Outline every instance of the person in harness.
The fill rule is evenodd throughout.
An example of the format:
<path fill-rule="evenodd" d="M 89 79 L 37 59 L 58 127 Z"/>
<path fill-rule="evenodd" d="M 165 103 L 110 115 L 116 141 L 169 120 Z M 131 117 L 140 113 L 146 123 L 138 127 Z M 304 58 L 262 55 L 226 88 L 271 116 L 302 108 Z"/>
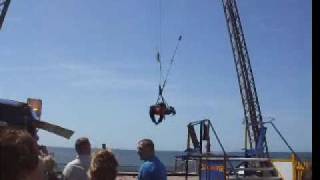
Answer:
<path fill-rule="evenodd" d="M 160 123 L 165 119 L 165 115 L 175 115 L 176 113 L 175 108 L 171 106 L 168 106 L 164 103 L 163 102 L 150 106 L 149 114 L 151 119 L 156 125 Z M 156 115 L 160 117 L 156 120 Z"/>
<path fill-rule="evenodd" d="M 165 118 L 166 115 L 175 115 L 176 113 L 176 111 L 174 107 L 167 105 L 167 104 L 163 96 L 162 95 L 163 89 L 159 84 L 159 94 L 158 99 L 156 103 L 156 104 L 150 106 L 149 114 L 152 121 L 154 123 L 157 125 L 162 122 Z M 158 116 L 158 119 L 156 119 L 156 116 Z"/>
<path fill-rule="evenodd" d="M 166 115 L 175 115 L 176 113 L 176 111 L 174 107 L 167 104 L 163 96 L 163 91 L 167 82 L 168 76 L 171 70 L 172 66 L 174 62 L 174 58 L 180 43 L 182 36 L 180 35 L 178 39 L 178 42 L 175 49 L 170 61 L 169 67 L 168 69 L 165 77 L 163 77 L 162 66 L 160 55 L 160 53 L 158 50 L 156 57 L 156 58 L 159 63 L 160 67 L 160 78 L 159 89 L 158 98 L 155 104 L 150 106 L 149 113 L 149 115 L 153 123 L 154 123 L 157 125 L 162 122 L 165 118 Z M 159 116 L 158 117 L 158 118 L 155 117 Z"/>

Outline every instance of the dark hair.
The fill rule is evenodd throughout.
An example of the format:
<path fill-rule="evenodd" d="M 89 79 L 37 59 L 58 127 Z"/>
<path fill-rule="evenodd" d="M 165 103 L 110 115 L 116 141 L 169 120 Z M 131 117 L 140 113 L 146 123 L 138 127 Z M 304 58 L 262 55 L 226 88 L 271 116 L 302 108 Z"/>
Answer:
<path fill-rule="evenodd" d="M 153 151 L 154 151 L 154 144 L 152 140 L 150 139 L 143 139 L 138 142 L 141 143 L 142 143 L 144 147 L 146 147 Z"/>
<path fill-rule="evenodd" d="M 38 154 L 39 156 L 39 151 L 36 142 L 27 131 L 19 129 L 8 128 L 0 130 L 0 168 L 1 170 L 0 179 L 17 180 L 23 178 L 24 175 L 36 169 L 38 165 L 39 161 Z"/>
<path fill-rule="evenodd" d="M 101 150 L 97 152 L 96 152 L 93 157 L 91 163 L 89 171 L 90 180 L 115 180 L 117 175 L 118 170 L 117 169 L 119 164 L 112 152 L 108 150 Z"/>
<path fill-rule="evenodd" d="M 80 137 L 82 138 L 78 138 L 76 141 L 75 145 L 75 149 L 78 154 L 81 154 L 82 152 L 82 146 L 88 144 L 90 144 L 89 139 L 85 137 Z"/>

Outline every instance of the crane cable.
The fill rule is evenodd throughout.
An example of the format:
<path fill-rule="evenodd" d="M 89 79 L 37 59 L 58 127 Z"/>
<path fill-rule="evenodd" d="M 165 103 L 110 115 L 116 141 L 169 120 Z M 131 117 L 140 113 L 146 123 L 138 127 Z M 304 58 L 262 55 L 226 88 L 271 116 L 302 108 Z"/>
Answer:
<path fill-rule="evenodd" d="M 159 88 L 158 96 L 157 100 L 155 104 L 150 106 L 149 113 L 151 119 L 153 123 L 157 125 L 162 122 L 165 118 L 166 115 L 175 115 L 176 111 L 174 107 L 167 104 L 163 96 L 163 91 L 167 83 L 168 78 L 175 60 L 175 56 L 179 47 L 180 42 L 182 38 L 181 34 L 178 39 L 178 41 L 176 45 L 169 63 L 165 76 L 164 76 L 162 60 L 161 61 L 162 35 L 162 5 L 161 0 L 159 0 L 159 10 L 160 8 L 159 15 L 160 13 L 159 20 L 160 25 L 159 30 L 159 42 L 160 47 L 157 47 L 156 59 L 159 64 L 160 72 L 159 84 L 158 88 Z M 156 120 L 156 115 L 160 116 Z"/>
<path fill-rule="evenodd" d="M 160 55 L 162 51 L 162 0 L 159 0 L 159 46 L 157 52 L 156 58 L 159 63 L 160 68 L 159 81 L 161 83 L 163 78 L 162 67 L 161 59 L 161 55 Z"/>
<path fill-rule="evenodd" d="M 176 45 L 175 49 L 171 58 L 169 67 L 166 74 L 162 87 L 163 90 L 165 86 L 170 72 L 171 72 L 172 66 L 174 62 L 174 59 L 178 49 L 180 43 L 182 39 L 182 35 L 180 35 L 178 39 L 178 41 Z"/>
<path fill-rule="evenodd" d="M 168 77 L 171 71 L 174 61 L 175 56 L 179 47 L 180 42 L 182 39 L 182 35 L 179 36 L 178 41 L 176 45 L 175 49 L 172 56 L 170 60 L 170 63 L 165 76 L 164 77 L 163 70 L 163 66 L 161 58 L 162 44 L 162 0 L 159 0 L 159 40 L 159 45 L 156 56 L 156 59 L 159 64 L 159 70 L 160 68 L 159 77 L 159 92 L 157 102 L 158 103 L 160 99 L 160 97 L 165 104 L 166 104 L 164 99 L 162 95 L 164 89 L 167 83 Z"/>
<path fill-rule="evenodd" d="M 173 64 L 174 64 L 175 56 L 179 47 L 180 43 L 182 39 L 182 35 L 180 35 L 178 39 L 178 41 L 175 47 L 175 49 L 172 56 L 170 60 L 170 63 L 164 79 L 162 80 L 163 76 L 162 69 L 162 63 L 160 53 L 158 50 L 157 55 L 156 57 L 158 62 L 159 62 L 160 74 L 159 91 L 159 93 L 157 101 L 157 103 L 160 99 L 160 97 L 165 104 L 166 104 L 164 99 L 162 95 L 164 89 L 167 83 L 168 77 L 171 71 Z"/>

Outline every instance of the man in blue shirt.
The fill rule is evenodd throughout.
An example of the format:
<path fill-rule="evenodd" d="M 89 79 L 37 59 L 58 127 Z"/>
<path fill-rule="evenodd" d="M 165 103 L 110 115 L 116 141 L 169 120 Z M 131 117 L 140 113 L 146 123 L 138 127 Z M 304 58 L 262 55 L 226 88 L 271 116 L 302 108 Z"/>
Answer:
<path fill-rule="evenodd" d="M 167 174 L 166 169 L 162 162 L 155 156 L 154 145 L 151 139 L 143 139 L 138 142 L 138 153 L 140 157 L 140 159 L 144 161 L 144 162 L 141 166 L 139 171 L 138 180 L 167 180 Z"/>

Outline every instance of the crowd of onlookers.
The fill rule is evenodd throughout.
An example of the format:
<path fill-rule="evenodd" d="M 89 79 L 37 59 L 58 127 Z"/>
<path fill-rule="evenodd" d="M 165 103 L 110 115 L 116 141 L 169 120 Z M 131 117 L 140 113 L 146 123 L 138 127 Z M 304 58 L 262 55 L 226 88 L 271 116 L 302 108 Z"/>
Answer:
<path fill-rule="evenodd" d="M 40 146 L 37 144 L 38 138 L 36 129 L 25 129 L 9 127 L 0 127 L 0 180 L 58 180 L 57 174 L 55 170 L 56 166 L 56 163 L 53 157 L 48 152 L 45 146 Z M 83 137 L 77 139 L 75 143 L 75 148 L 77 155 L 74 160 L 68 163 L 65 167 L 62 173 L 63 174 L 62 179 L 67 180 L 115 180 L 118 173 L 118 162 L 111 150 L 102 149 L 92 154 L 90 142 L 88 138 Z M 137 150 L 140 159 L 144 161 L 140 168 L 138 176 L 138 180 L 166 180 L 167 178 L 165 166 L 162 163 L 155 155 L 154 145 L 151 139 L 143 139 L 138 142 Z"/>
<path fill-rule="evenodd" d="M 39 146 L 37 142 L 38 140 L 37 131 L 31 128 L 21 129 L 23 128 L 3 127 L 0 126 L 0 180 L 75 180 L 115 180 L 117 176 L 119 163 L 111 150 L 102 149 L 92 154 L 91 149 L 91 145 L 89 139 L 85 137 L 78 138 L 75 143 L 75 151 L 77 152 L 77 156 L 65 166 L 61 177 L 58 178 L 55 168 L 56 168 L 56 163 L 53 157 L 48 152 L 45 146 Z M 162 162 L 155 156 L 155 149 L 152 140 L 148 139 L 143 139 L 138 142 L 137 151 L 140 159 L 144 161 L 140 168 L 137 178 L 139 180 L 166 180 L 167 176 L 166 169 Z M 312 179 L 312 171 L 311 169 L 304 174 L 303 179 L 305 180 Z"/>

